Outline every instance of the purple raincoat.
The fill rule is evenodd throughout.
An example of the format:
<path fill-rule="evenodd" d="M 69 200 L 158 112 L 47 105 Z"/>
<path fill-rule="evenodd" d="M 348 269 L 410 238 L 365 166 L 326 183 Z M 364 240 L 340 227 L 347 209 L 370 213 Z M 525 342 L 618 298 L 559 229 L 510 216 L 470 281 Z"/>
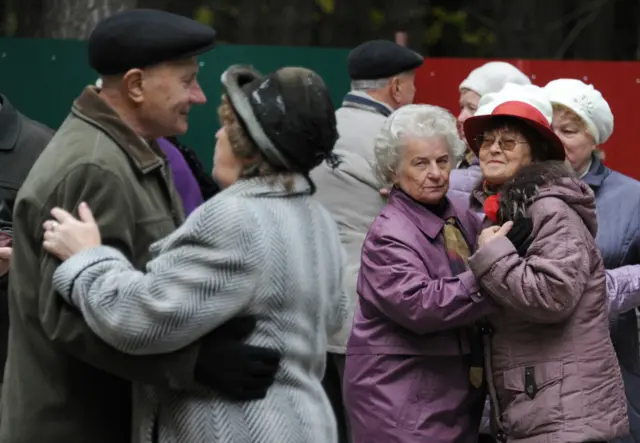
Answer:
<path fill-rule="evenodd" d="M 470 345 L 466 327 L 491 312 L 495 305 L 481 294 L 476 279 L 470 270 L 453 277 L 445 246 L 443 232 L 444 220 L 414 201 L 401 191 L 394 189 L 381 213 L 374 221 L 364 242 L 358 284 L 359 301 L 347 350 L 344 392 L 346 406 L 350 413 L 354 443 L 475 443 L 485 398 L 484 387 L 477 389 L 470 384 L 469 373 Z M 450 202 L 443 219 L 455 216 L 473 253 L 480 223 L 474 215 Z"/>

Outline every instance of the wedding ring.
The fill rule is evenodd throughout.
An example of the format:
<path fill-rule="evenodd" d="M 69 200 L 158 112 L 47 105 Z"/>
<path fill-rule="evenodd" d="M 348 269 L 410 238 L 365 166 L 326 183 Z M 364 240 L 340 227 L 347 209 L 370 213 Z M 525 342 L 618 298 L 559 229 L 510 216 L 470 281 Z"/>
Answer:
<path fill-rule="evenodd" d="M 54 231 L 55 229 L 58 225 L 59 224 L 55 221 L 54 220 L 51 224 L 51 230 Z"/>

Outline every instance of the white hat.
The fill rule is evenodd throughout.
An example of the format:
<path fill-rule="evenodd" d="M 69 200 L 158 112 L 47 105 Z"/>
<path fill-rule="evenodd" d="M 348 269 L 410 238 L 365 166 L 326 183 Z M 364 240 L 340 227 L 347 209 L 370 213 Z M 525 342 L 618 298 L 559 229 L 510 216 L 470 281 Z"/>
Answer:
<path fill-rule="evenodd" d="M 614 118 L 611 110 L 607 102 L 599 91 L 594 88 L 593 85 L 588 85 L 577 79 L 558 79 L 550 82 L 544 87 L 552 103 L 563 105 L 571 110 L 581 118 L 587 125 L 597 144 L 601 144 L 607 141 L 614 129 Z"/>
<path fill-rule="evenodd" d="M 473 91 L 482 97 L 485 94 L 499 91 L 508 83 L 512 83 L 522 85 L 530 85 L 531 81 L 527 76 L 514 66 L 505 62 L 489 62 L 471 71 L 467 78 L 460 84 L 459 89 L 468 89 Z"/>
<path fill-rule="evenodd" d="M 519 85 L 510 83 L 498 92 L 486 94 L 481 98 L 478 109 L 474 116 L 468 118 L 464 123 L 464 132 L 468 144 L 477 155 L 478 148 L 475 142 L 476 138 L 483 133 L 491 120 L 496 117 L 513 117 L 519 119 L 537 131 L 549 144 L 551 150 L 548 154 L 549 159 L 563 160 L 565 156 L 564 145 L 551 128 L 551 123 L 553 114 L 552 105 L 545 90 L 535 85 Z"/>

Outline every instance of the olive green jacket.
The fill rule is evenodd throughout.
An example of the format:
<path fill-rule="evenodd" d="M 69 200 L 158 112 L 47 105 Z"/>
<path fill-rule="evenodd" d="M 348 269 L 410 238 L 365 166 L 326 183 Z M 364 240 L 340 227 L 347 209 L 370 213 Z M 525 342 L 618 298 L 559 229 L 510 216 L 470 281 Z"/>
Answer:
<path fill-rule="evenodd" d="M 86 201 L 93 211 L 101 231 L 103 243 L 118 248 L 141 270 L 150 258 L 148 250 L 150 244 L 172 232 L 185 218 L 165 158 L 155 143 L 147 143 L 125 124 L 92 87 L 88 87 L 74 103 L 70 114 L 35 164 L 19 192 L 14 209 L 14 251 L 9 288 L 10 331 L 8 357 L 2 394 L 0 443 L 118 443 L 132 441 L 132 381 L 150 385 L 172 386 L 178 388 L 191 386 L 198 353 L 198 344 L 171 354 L 141 357 L 123 354 L 105 344 L 87 326 L 80 312 L 68 305 L 52 288 L 52 275 L 59 262 L 42 249 L 43 223 L 55 205 L 76 213 L 79 202 Z"/>

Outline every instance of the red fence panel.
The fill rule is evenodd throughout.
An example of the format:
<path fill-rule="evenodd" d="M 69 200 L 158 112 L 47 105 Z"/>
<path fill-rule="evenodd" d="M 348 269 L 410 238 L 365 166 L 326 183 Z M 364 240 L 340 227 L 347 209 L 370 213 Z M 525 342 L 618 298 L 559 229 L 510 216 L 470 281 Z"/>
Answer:
<path fill-rule="evenodd" d="M 529 76 L 534 84 L 541 86 L 554 79 L 561 78 L 578 78 L 600 90 L 610 105 L 615 119 L 615 125 L 612 137 L 602 147 L 606 154 L 606 163 L 614 169 L 640 180 L 640 150 L 635 139 L 635 131 L 640 129 L 640 123 L 637 119 L 636 106 L 640 109 L 640 62 L 597 62 L 575 61 L 521 60 L 505 60 L 512 63 Z M 416 103 L 427 103 L 442 106 L 457 115 L 459 107 L 458 102 L 458 86 L 471 70 L 491 60 L 477 59 L 443 59 L 427 59 L 417 75 L 417 86 Z"/>

